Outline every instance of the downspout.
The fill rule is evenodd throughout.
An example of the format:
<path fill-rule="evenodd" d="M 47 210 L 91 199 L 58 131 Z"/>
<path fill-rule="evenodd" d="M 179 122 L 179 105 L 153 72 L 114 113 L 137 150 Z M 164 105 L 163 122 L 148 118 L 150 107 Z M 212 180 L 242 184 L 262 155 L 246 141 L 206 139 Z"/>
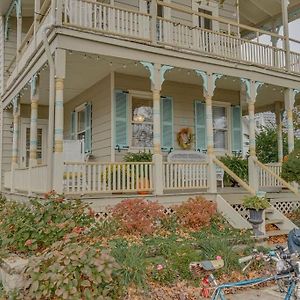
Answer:
<path fill-rule="evenodd" d="M 49 112 L 48 131 L 48 135 L 47 158 L 47 173 L 48 191 L 52 190 L 53 186 L 53 150 L 54 140 L 53 142 L 54 136 L 54 120 L 55 98 L 54 90 L 55 88 L 55 73 L 56 75 L 55 67 L 55 63 L 51 52 L 49 43 L 47 35 L 47 31 L 54 25 L 50 24 L 46 24 L 42 29 L 43 43 L 45 49 L 45 53 L 47 57 L 49 68 Z M 52 8 L 55 12 L 55 1 L 52 0 Z M 53 19 L 55 25 L 55 18 L 53 13 Z"/>

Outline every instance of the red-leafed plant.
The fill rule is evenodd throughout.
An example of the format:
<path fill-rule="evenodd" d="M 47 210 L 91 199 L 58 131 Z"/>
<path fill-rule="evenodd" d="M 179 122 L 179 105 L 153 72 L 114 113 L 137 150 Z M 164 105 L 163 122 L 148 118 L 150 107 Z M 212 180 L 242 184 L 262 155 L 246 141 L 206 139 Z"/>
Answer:
<path fill-rule="evenodd" d="M 180 205 L 174 207 L 175 212 L 179 223 L 186 228 L 193 229 L 197 230 L 209 225 L 212 218 L 216 213 L 216 204 L 203 198 L 199 196 L 197 197 L 188 199 L 188 201 L 184 202 Z"/>
<path fill-rule="evenodd" d="M 122 230 L 127 233 L 132 234 L 140 234 L 144 235 L 153 233 L 159 223 L 159 221 L 165 217 L 164 212 L 164 207 L 156 202 L 149 201 L 142 199 L 126 199 L 119 203 L 112 209 L 112 213 L 113 217 L 117 219 L 121 224 Z"/>

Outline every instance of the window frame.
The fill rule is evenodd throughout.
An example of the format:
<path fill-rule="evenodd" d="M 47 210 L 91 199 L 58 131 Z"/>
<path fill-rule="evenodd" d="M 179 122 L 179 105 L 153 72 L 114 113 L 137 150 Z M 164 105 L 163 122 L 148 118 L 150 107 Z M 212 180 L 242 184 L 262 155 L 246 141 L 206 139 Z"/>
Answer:
<path fill-rule="evenodd" d="M 85 111 L 88 105 L 90 105 L 92 110 L 92 103 L 91 101 L 87 101 L 75 107 L 73 111 L 75 114 L 74 123 L 76 124 L 73 124 L 74 128 L 74 132 L 72 134 L 72 127 L 71 130 L 71 138 L 77 140 L 84 141 L 84 152 L 85 154 L 93 152 L 92 151 L 92 146 L 91 149 L 89 151 L 85 149 L 85 141 L 87 129 L 86 124 L 87 120 L 85 119 L 84 120 L 84 130 L 78 131 L 78 124 L 79 126 L 78 120 L 79 120 L 78 116 L 80 112 L 84 112 L 84 117 L 86 118 L 86 111 Z M 92 140 L 92 116 L 91 114 L 90 120 L 91 142 Z M 81 135 L 84 134 L 84 139 L 79 139 L 79 135 Z"/>
<path fill-rule="evenodd" d="M 213 2 L 209 2 L 209 5 L 205 4 L 206 1 L 201 1 L 200 5 L 198 0 L 193 0 L 192 3 L 192 10 L 198 12 L 199 12 L 199 9 L 202 9 L 211 12 L 212 17 L 219 17 L 219 6 L 218 4 Z M 212 31 L 219 31 L 219 23 L 216 21 L 212 20 Z M 195 15 L 193 15 L 193 26 L 198 27 L 199 27 L 199 16 Z"/>
<path fill-rule="evenodd" d="M 132 141 L 133 143 L 133 123 L 134 123 L 132 119 L 132 99 L 135 98 L 141 98 L 147 100 L 151 100 L 152 102 L 152 108 L 153 106 L 153 100 L 152 93 L 133 90 L 129 90 L 128 93 L 129 93 L 128 102 L 128 113 L 127 117 L 128 123 L 128 141 L 129 151 L 133 150 L 141 150 L 145 149 L 146 150 L 153 150 L 153 146 L 151 147 L 143 147 L 133 146 Z M 150 123 L 154 125 L 154 121 L 152 122 L 145 122 L 150 124 Z"/>

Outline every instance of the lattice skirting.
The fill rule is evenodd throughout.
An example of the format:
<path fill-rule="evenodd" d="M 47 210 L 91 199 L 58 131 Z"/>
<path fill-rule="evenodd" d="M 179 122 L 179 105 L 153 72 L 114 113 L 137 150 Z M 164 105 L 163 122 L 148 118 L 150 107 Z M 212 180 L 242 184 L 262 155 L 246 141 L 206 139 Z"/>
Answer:
<path fill-rule="evenodd" d="M 292 201 L 289 200 L 285 201 L 270 201 L 271 205 L 273 206 L 282 213 L 285 214 L 287 214 L 292 212 L 295 210 L 300 208 L 300 201 Z M 249 218 L 249 213 L 247 209 L 241 204 L 233 204 L 232 207 L 242 216 L 247 219 Z"/>

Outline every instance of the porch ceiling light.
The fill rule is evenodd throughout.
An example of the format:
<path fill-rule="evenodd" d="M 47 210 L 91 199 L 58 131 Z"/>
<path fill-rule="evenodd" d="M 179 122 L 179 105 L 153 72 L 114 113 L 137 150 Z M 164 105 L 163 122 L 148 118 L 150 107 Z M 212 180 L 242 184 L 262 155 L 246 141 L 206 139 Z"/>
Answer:
<path fill-rule="evenodd" d="M 135 115 L 133 119 L 134 119 L 134 122 L 143 123 L 145 119 L 144 116 L 140 115 Z"/>

